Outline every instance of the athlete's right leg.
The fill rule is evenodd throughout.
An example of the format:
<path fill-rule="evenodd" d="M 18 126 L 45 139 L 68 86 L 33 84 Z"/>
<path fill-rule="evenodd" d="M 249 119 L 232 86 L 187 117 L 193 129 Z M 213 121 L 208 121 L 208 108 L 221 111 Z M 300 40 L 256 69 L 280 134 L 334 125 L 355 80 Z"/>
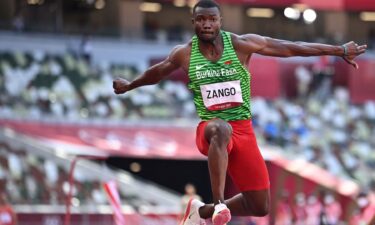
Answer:
<path fill-rule="evenodd" d="M 227 148 L 231 137 L 232 130 L 230 125 L 226 121 L 219 119 L 215 119 L 208 122 L 204 130 L 204 136 L 206 140 L 209 144 L 208 155 L 208 165 L 210 177 L 213 200 L 214 204 L 224 203 L 224 192 L 226 176 L 227 172 L 228 160 L 228 152 Z"/>
<path fill-rule="evenodd" d="M 212 215 L 212 219 L 213 225 L 222 225 L 226 224 L 230 221 L 231 217 L 230 211 L 224 203 L 224 193 L 226 176 L 227 172 L 228 162 L 228 151 L 230 151 L 231 147 L 228 148 L 229 143 L 231 138 L 232 130 L 231 126 L 226 121 L 219 119 L 215 119 L 208 122 L 204 130 L 204 136 L 206 140 L 209 144 L 208 153 L 208 163 L 211 185 L 214 207 L 214 211 Z"/>

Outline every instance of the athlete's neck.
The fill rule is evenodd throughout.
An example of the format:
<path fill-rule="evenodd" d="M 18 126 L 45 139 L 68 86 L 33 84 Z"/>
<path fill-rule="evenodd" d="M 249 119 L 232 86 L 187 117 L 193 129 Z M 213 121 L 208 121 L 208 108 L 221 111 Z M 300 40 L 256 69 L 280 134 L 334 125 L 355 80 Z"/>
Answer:
<path fill-rule="evenodd" d="M 220 32 L 219 35 L 213 40 L 207 41 L 203 40 L 199 40 L 199 46 L 201 53 L 205 56 L 210 59 L 215 59 L 218 57 L 220 57 L 223 51 L 223 43 L 222 38 Z"/>

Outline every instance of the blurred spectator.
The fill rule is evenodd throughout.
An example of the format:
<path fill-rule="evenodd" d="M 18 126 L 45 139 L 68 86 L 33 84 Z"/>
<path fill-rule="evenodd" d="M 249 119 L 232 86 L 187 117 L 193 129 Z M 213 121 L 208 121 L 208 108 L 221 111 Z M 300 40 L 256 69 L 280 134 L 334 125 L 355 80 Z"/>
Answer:
<path fill-rule="evenodd" d="M 293 224 L 296 225 L 306 225 L 307 214 L 306 209 L 306 201 L 304 193 L 297 193 L 295 196 L 295 203 L 293 206 Z"/>
<path fill-rule="evenodd" d="M 323 211 L 325 220 L 325 224 L 330 225 L 335 225 L 339 224 L 342 213 L 342 209 L 340 204 L 335 198 L 331 193 L 323 195 Z"/>
<path fill-rule="evenodd" d="M 301 99 L 305 99 L 308 93 L 310 84 L 312 79 L 312 73 L 306 66 L 300 65 L 296 68 L 295 73 L 295 75 L 297 79 L 297 85 L 298 97 Z"/>
<path fill-rule="evenodd" d="M 364 225 L 362 224 L 368 225 L 366 224 L 372 225 L 374 220 L 375 220 L 375 203 L 371 201 L 371 193 L 367 193 L 363 192 L 358 195 L 356 200 L 357 206 L 357 208 L 354 213 L 350 221 L 350 225 Z"/>
<path fill-rule="evenodd" d="M 280 136 L 280 132 L 278 128 L 277 124 L 271 121 L 268 121 L 265 126 L 264 129 L 264 136 L 266 140 L 270 143 L 275 144 L 277 144 L 278 137 Z"/>
<path fill-rule="evenodd" d="M 284 191 L 283 192 L 281 195 L 281 197 L 278 203 L 277 202 L 275 217 L 275 225 L 292 225 L 292 220 L 293 218 L 291 206 L 289 200 L 289 196 L 288 192 Z"/>
<path fill-rule="evenodd" d="M 16 214 L 11 206 L 8 202 L 4 193 L 0 193 L 0 225 L 16 225 L 17 223 L 17 218 Z"/>
<path fill-rule="evenodd" d="M 91 63 L 92 53 L 93 48 L 91 43 L 90 41 L 90 37 L 88 35 L 84 35 L 82 38 L 80 45 L 80 55 L 81 55 L 83 59 L 85 59 L 87 63 Z"/>
<path fill-rule="evenodd" d="M 330 93 L 331 89 L 331 79 L 334 72 L 330 61 L 332 57 L 328 56 L 320 56 L 316 63 L 315 62 L 312 69 L 313 73 L 313 79 L 311 84 L 310 93 L 315 94 L 316 94 L 319 99 L 322 100 L 326 99 Z"/>
<path fill-rule="evenodd" d="M 25 26 L 24 19 L 21 9 L 14 17 L 12 22 L 13 28 L 16 32 L 20 32 L 24 31 Z"/>
<path fill-rule="evenodd" d="M 307 203 L 305 208 L 306 210 L 306 225 L 320 225 L 321 221 L 320 222 L 321 216 L 321 214 L 323 210 L 323 208 L 322 204 L 319 200 L 315 195 L 310 195 L 307 199 Z"/>
<path fill-rule="evenodd" d="M 185 192 L 183 196 L 182 195 L 181 204 L 181 210 L 182 210 L 181 214 L 182 216 L 184 215 L 184 211 L 186 208 L 190 199 L 196 199 L 201 201 L 203 199 L 196 193 L 196 189 L 195 186 L 191 183 L 187 183 L 184 188 Z"/>

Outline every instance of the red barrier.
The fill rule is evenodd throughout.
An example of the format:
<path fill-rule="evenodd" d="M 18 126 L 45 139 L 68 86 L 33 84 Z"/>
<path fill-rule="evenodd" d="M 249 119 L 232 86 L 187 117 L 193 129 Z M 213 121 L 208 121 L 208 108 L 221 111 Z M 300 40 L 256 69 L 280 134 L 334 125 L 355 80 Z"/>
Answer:
<path fill-rule="evenodd" d="M 264 57 L 253 57 L 250 62 L 249 69 L 252 78 L 251 83 L 251 96 L 261 96 L 268 99 L 275 99 L 279 97 L 281 93 L 280 68 L 280 62 L 276 58 Z"/>
<path fill-rule="evenodd" d="M 354 103 L 363 103 L 369 100 L 375 100 L 375 61 L 369 60 L 361 60 L 357 61 L 358 65 L 359 65 L 359 69 L 357 70 L 353 68 L 349 68 L 349 88 L 351 101 Z"/>

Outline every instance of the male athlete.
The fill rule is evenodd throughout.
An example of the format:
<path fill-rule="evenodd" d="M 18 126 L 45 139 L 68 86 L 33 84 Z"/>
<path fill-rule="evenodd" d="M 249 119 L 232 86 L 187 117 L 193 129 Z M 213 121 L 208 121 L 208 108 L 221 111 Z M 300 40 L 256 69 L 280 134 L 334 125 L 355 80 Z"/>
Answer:
<path fill-rule="evenodd" d="M 178 68 L 183 68 L 189 76 L 188 88 L 193 92 L 196 109 L 201 121 L 197 127 L 196 142 L 199 151 L 208 157 L 208 163 L 213 199 L 213 204 L 206 204 L 194 199 L 189 202 L 181 225 L 194 225 L 205 224 L 203 219 L 212 217 L 213 225 L 223 225 L 230 221 L 231 215 L 238 216 L 264 216 L 268 214 L 269 208 L 269 178 L 265 163 L 258 148 L 252 127 L 250 109 L 250 74 L 246 69 L 246 65 L 253 53 L 269 56 L 283 57 L 332 55 L 341 57 L 348 63 L 358 69 L 358 65 L 352 60 L 357 56 L 365 52 L 367 46 L 350 42 L 340 46 L 336 46 L 314 43 L 295 42 L 280 40 L 253 34 L 238 35 L 221 30 L 222 20 L 219 4 L 211 0 L 201 0 L 194 6 L 192 22 L 195 30 L 195 35 L 189 43 L 176 46 L 165 60 L 147 69 L 142 75 L 131 82 L 123 79 L 114 79 L 113 86 L 115 94 L 121 94 L 141 86 L 156 84 Z M 239 189 L 241 193 L 229 199 L 224 200 L 224 192 L 225 180 L 227 171 Z"/>

